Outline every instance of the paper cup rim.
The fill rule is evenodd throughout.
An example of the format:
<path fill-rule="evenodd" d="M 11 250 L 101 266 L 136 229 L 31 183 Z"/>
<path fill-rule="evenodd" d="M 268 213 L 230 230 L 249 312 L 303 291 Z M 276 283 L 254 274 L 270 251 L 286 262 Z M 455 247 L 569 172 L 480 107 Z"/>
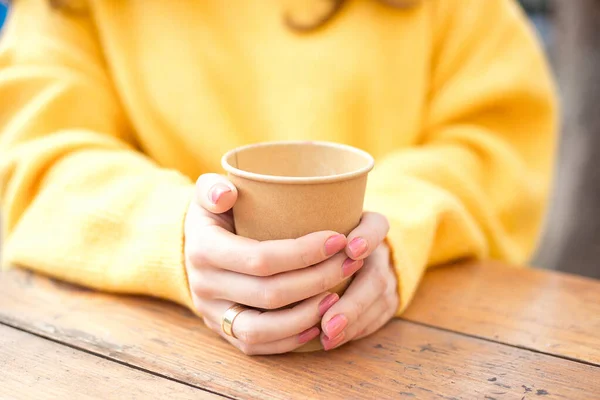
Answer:
<path fill-rule="evenodd" d="M 271 183 L 294 184 L 313 184 L 326 183 L 349 180 L 360 176 L 366 174 L 372 170 L 375 162 L 373 157 L 368 152 L 349 145 L 339 143 L 323 141 L 275 141 L 255 143 L 238 147 L 229 151 L 222 156 L 221 161 L 222 167 L 229 173 L 233 175 L 251 180 Z M 309 144 L 345 150 L 352 152 L 364 158 L 366 162 L 365 166 L 356 170 L 340 174 L 319 176 L 299 177 L 281 176 L 256 173 L 242 170 L 232 166 L 226 160 L 234 153 L 241 151 L 259 147 L 268 147 L 286 145 L 309 145 Z"/>

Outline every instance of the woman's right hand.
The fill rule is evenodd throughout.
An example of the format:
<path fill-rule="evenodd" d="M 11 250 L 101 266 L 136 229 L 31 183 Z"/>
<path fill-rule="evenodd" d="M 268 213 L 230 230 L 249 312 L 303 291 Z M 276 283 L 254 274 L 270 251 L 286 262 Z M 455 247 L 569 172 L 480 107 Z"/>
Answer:
<path fill-rule="evenodd" d="M 195 200 L 191 202 L 185 221 L 185 259 L 189 283 L 194 304 L 208 326 L 246 354 L 275 354 L 288 352 L 319 336 L 320 331 L 317 326 L 325 312 L 340 299 L 336 294 L 326 292 L 360 269 L 364 262 L 349 259 L 343 251 L 347 243 L 346 236 L 330 231 L 316 232 L 297 239 L 260 242 L 235 235 L 231 210 L 237 198 L 237 191 L 234 185 L 221 175 L 206 174 L 197 179 Z M 236 303 L 270 311 L 248 310 L 239 314 L 232 325 L 235 338 L 226 335 L 221 329 L 221 319 L 226 310 Z M 298 302 L 291 309 L 275 310 Z"/>

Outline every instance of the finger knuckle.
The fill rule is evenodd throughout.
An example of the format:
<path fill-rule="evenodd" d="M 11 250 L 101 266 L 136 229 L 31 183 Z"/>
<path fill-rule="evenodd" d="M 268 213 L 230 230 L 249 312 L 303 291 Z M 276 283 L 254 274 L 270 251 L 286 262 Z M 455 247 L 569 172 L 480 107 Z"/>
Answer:
<path fill-rule="evenodd" d="M 365 235 L 368 239 L 369 245 L 369 249 L 373 250 L 375 248 L 379 245 L 378 241 L 380 238 L 379 228 L 371 226 L 366 230 Z"/>
<path fill-rule="evenodd" d="M 283 294 L 276 283 L 272 283 L 266 285 L 261 291 L 261 300 L 262 308 L 271 310 L 280 308 L 280 307 L 284 306 Z"/>
<path fill-rule="evenodd" d="M 319 261 L 319 255 L 314 252 L 302 239 L 294 239 L 294 248 L 300 249 L 298 253 L 299 262 L 303 267 L 307 267 L 311 266 L 315 264 Z"/>
<path fill-rule="evenodd" d="M 337 255 L 332 258 L 328 260 L 321 264 L 323 266 L 327 268 L 323 270 L 325 272 L 319 274 L 317 279 L 316 287 L 320 293 L 330 290 L 337 285 L 344 279 L 342 275 L 342 269 L 340 267 L 346 259 L 346 255 Z"/>
<path fill-rule="evenodd" d="M 250 326 L 246 326 L 236 330 L 235 334 L 237 339 L 243 343 L 247 345 L 251 345 L 256 344 L 260 342 L 260 338 L 258 332 L 254 328 Z"/>
<path fill-rule="evenodd" d="M 264 254 L 259 252 L 251 256 L 247 259 L 247 263 L 248 273 L 252 275 L 259 276 L 266 276 L 270 275 L 270 269 L 266 258 Z"/>
<path fill-rule="evenodd" d="M 362 313 L 365 311 L 366 307 L 364 301 L 357 301 L 351 309 L 351 313 L 350 315 L 352 319 L 352 321 L 357 321 Z"/>
<path fill-rule="evenodd" d="M 310 252 L 304 249 L 305 250 L 301 250 L 300 255 L 300 265 L 305 268 L 310 266 L 314 264 L 314 260 L 313 262 L 314 257 L 311 256 Z"/>
<path fill-rule="evenodd" d="M 248 344 L 243 342 L 239 342 L 238 347 L 241 352 L 246 355 L 251 356 L 252 356 L 257 354 L 257 350 L 255 346 L 251 344 Z"/>
<path fill-rule="evenodd" d="M 313 286 L 316 293 L 315 294 L 321 293 L 325 292 L 329 290 L 333 287 L 341 280 L 339 274 L 334 275 L 332 274 L 320 274 L 313 278 L 314 282 Z"/>
<path fill-rule="evenodd" d="M 190 274 L 189 275 L 188 279 L 190 283 L 190 288 L 193 293 L 200 298 L 203 299 L 213 298 L 215 296 L 216 292 L 215 286 L 210 284 L 208 278 L 204 270 L 198 270 Z"/>
<path fill-rule="evenodd" d="M 377 292 L 377 293 L 381 293 L 386 289 L 388 282 L 387 276 L 380 270 L 382 269 L 376 269 L 373 271 L 372 278 L 372 283 Z"/>
<path fill-rule="evenodd" d="M 193 290 L 196 295 L 200 298 L 205 299 L 210 299 L 215 297 L 215 291 L 214 287 L 206 282 L 199 282 L 194 286 Z"/>
<path fill-rule="evenodd" d="M 209 264 L 207 253 L 203 247 L 203 246 L 196 244 L 192 245 L 186 245 L 186 253 L 188 258 L 192 265 L 196 267 L 200 267 L 205 266 Z"/>
<path fill-rule="evenodd" d="M 281 308 L 284 304 L 282 300 L 282 295 L 277 291 L 269 291 L 265 296 L 264 301 L 264 305 L 266 309 L 272 310 L 276 309 Z"/>
<path fill-rule="evenodd" d="M 388 218 L 384 215 L 380 213 L 373 212 L 365 213 L 365 220 L 369 219 L 368 220 L 369 230 L 373 237 L 378 237 L 382 234 L 379 232 L 383 232 L 386 236 L 390 228 L 390 224 Z"/>
<path fill-rule="evenodd" d="M 330 281 L 332 280 L 325 278 L 321 278 L 318 282 L 318 286 L 317 288 L 320 294 L 327 291 L 336 285 Z"/>

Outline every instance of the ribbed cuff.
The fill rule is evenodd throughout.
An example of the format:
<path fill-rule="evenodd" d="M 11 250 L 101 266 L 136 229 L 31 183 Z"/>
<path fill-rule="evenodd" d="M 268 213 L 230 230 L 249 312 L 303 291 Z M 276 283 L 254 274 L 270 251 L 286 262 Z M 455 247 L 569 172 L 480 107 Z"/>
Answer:
<path fill-rule="evenodd" d="M 143 236 L 150 240 L 140 250 L 144 256 L 143 272 L 140 278 L 139 287 L 131 289 L 148 295 L 173 301 L 194 310 L 185 266 L 184 247 L 185 242 L 184 233 L 184 224 L 188 208 L 194 194 L 194 185 L 183 184 L 185 185 L 162 187 L 155 194 L 155 199 L 146 207 L 145 214 L 154 221 L 145 227 L 150 230 Z"/>

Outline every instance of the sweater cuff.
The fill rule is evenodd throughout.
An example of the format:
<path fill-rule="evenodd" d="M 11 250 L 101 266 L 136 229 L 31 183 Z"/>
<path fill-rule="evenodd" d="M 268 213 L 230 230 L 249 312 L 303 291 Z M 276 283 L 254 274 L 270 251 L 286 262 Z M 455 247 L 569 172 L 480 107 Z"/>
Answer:
<path fill-rule="evenodd" d="M 157 220 L 154 233 L 149 232 L 147 237 L 152 239 L 152 243 L 148 243 L 145 250 L 147 258 L 144 266 L 145 270 L 138 288 L 132 288 L 133 293 L 139 291 L 148 295 L 172 301 L 187 307 L 193 312 L 194 308 L 189 287 L 185 263 L 184 248 L 185 241 L 184 232 L 184 223 L 189 205 L 194 195 L 194 185 L 183 185 L 182 186 L 163 189 L 153 205 Z M 153 210 L 148 210 L 150 216 Z"/>
<path fill-rule="evenodd" d="M 385 242 L 389 249 L 390 255 L 390 264 L 395 274 L 397 282 L 397 287 L 399 303 L 394 315 L 398 317 L 402 314 L 409 304 L 417 289 L 426 266 L 418 266 L 410 262 L 405 253 L 401 251 L 401 240 L 399 236 L 394 234 L 385 238 Z"/>

